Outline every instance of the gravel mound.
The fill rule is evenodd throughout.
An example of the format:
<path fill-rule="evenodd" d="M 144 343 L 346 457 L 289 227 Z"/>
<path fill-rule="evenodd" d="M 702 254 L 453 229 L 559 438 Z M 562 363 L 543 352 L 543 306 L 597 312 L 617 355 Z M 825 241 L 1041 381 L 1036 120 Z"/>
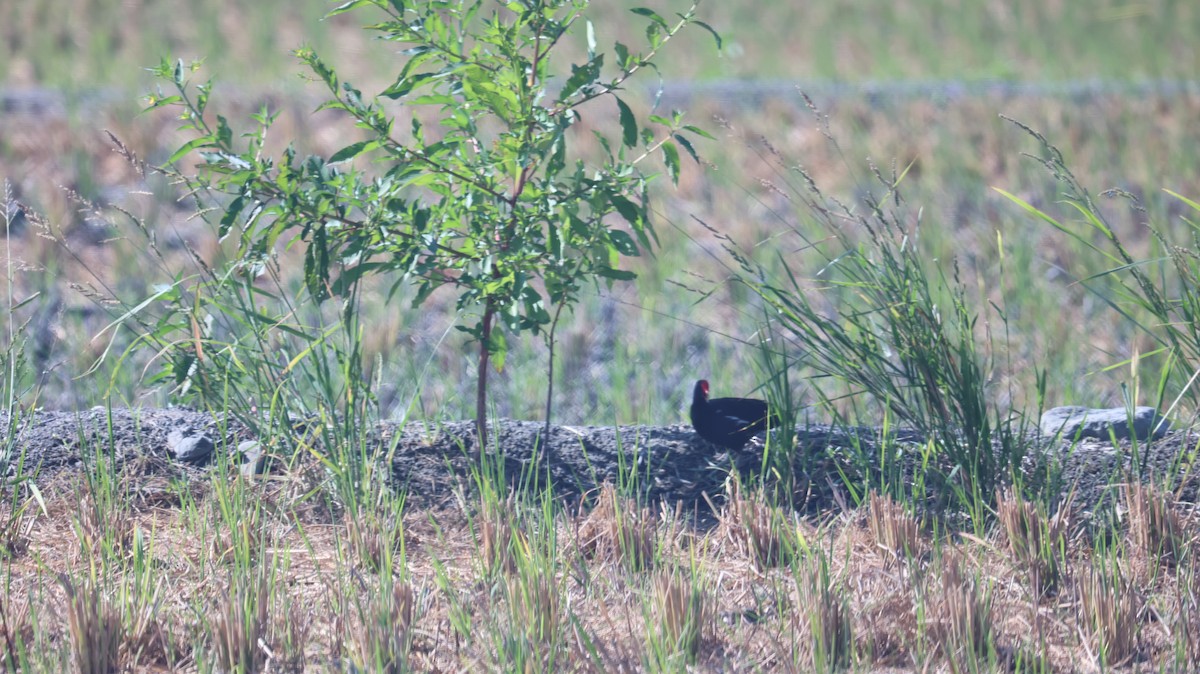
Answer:
<path fill-rule="evenodd" d="M 578 496 L 608 481 L 615 482 L 622 466 L 635 466 L 639 490 L 655 501 L 686 510 L 707 509 L 706 495 L 716 500 L 731 469 L 750 471 L 757 467 L 762 456 L 753 443 L 741 452 L 725 452 L 699 438 L 689 426 L 553 426 L 543 444 L 544 423 L 538 422 L 497 420 L 487 456 L 496 457 L 510 484 L 536 479 L 566 497 Z M 66 471 L 81 471 L 99 456 L 129 469 L 151 473 L 171 466 L 176 474 L 201 474 L 215 464 L 212 458 L 225 451 L 239 461 L 237 446 L 254 437 L 241 423 L 186 409 L 94 409 L 77 412 L 40 411 L 19 416 L 15 422 L 0 412 L 0 430 L 9 438 L 10 465 L 23 454 L 25 472 L 42 482 Z M 1112 497 L 1127 475 L 1173 476 L 1180 500 L 1195 502 L 1197 478 L 1192 473 L 1200 437 L 1186 430 L 1175 430 L 1154 441 L 1109 443 L 1092 437 L 1073 444 L 1041 442 L 1025 468 L 1043 473 L 1048 464 L 1064 492 L 1074 491 L 1074 506 L 1086 510 Z M 439 503 L 453 499 L 456 489 L 470 489 L 478 458 L 472 422 L 451 422 L 438 425 L 415 422 L 406 424 L 382 423 L 372 430 L 368 443 L 390 458 L 393 482 L 415 501 Z M 815 453 L 838 457 L 838 448 L 879 446 L 879 428 L 841 429 L 815 426 L 800 429 L 798 466 Z M 837 490 L 835 469 L 824 471 L 834 479 L 814 480 L 811 507 L 824 507 Z M 177 460 L 175 447 L 195 447 L 199 437 L 211 441 L 212 453 L 191 456 L 192 464 Z M 915 433 L 902 431 L 892 436 L 904 447 L 916 448 L 922 439 Z"/>

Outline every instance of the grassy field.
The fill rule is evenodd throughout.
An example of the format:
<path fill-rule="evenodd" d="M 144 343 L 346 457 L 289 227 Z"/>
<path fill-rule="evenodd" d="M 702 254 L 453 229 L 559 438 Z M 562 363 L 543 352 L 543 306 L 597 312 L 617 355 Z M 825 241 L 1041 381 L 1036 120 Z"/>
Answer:
<path fill-rule="evenodd" d="M 708 3 L 699 12 L 726 39 L 721 55 L 698 29 L 663 53 L 663 100 L 717 137 L 697 146 L 704 163 L 686 161 L 677 189 L 660 179 L 655 196 L 660 248 L 635 264 L 639 280 L 588 296 L 560 330 L 555 422 L 579 424 L 682 423 L 694 379 L 712 379 L 715 395 L 780 395 L 766 382 L 783 371 L 806 419 L 843 425 L 924 422 L 939 440 L 928 451 L 955 451 L 944 426 L 973 394 L 985 403 L 979 432 L 999 436 L 1053 405 L 1157 405 L 1187 428 L 1200 400 L 1189 375 L 1200 362 L 1195 290 L 1200 189 L 1200 99 L 1195 82 L 1200 9 L 1195 3 L 902 2 Z M 411 508 L 376 475 L 352 473 L 340 454 L 324 465 L 299 455 L 269 480 L 228 479 L 224 465 L 207 476 L 107 465 L 99 447 L 86 472 L 32 489 L 9 436 L 10 483 L 0 504 L 4 591 L 0 599 L 0 649 L 10 670 L 101 672 L 116 663 L 139 670 L 260 671 L 410 671 L 1190 671 L 1200 665 L 1200 615 L 1192 506 L 1114 475 L 1120 518 L 1085 526 L 1060 491 L 993 495 L 991 475 L 986 493 L 958 495 L 965 519 L 925 512 L 897 473 L 825 516 L 801 519 L 768 480 L 715 496 L 719 525 L 696 528 L 685 514 L 641 502 L 633 473 L 577 511 L 532 488 L 510 496 L 485 464 L 457 506 Z M 264 103 L 279 111 L 277 146 L 292 138 L 301 152 L 332 154 L 357 133 L 334 113 L 311 113 L 321 99 L 288 51 L 308 42 L 369 92 L 390 84 L 396 57 L 360 29 L 363 14 L 321 21 L 328 3 L 110 3 L 56 0 L 0 6 L 0 80 L 13 103 L 0 112 L 0 180 L 5 187 L 3 399 L 8 410 L 168 403 L 169 385 L 152 379 L 163 357 L 110 325 L 174 276 L 196 272 L 192 252 L 217 269 L 232 252 L 164 180 L 139 174 L 104 133 L 154 165 L 181 143 L 170 114 L 137 114 L 151 66 L 164 56 L 201 57 L 221 85 L 213 105 L 241 127 Z M 448 295 L 414 309 L 383 280 L 364 296 L 362 354 L 376 402 L 357 410 L 365 418 L 464 419 L 473 413 L 474 362 Z M 826 316 L 834 332 L 894 346 L 921 329 L 928 347 L 915 362 L 937 372 L 954 414 L 862 351 L 829 356 L 803 328 Z M 505 370 L 492 378 L 496 414 L 534 420 L 544 413 L 546 347 L 532 338 L 513 345 Z M 599 3 L 591 10 L 600 41 L 637 38 L 626 3 Z M 303 307 L 293 327 L 310 336 L 337 324 L 337 307 Z M 286 389 L 307 412 L 337 398 L 312 378 Z M 285 306 L 301 292 L 299 275 L 283 273 L 275 292 Z M 585 124 L 612 125 L 617 110 L 597 105 Z M 638 113 L 653 106 L 652 86 L 629 93 Z M 306 340 L 279 338 L 280 353 L 302 354 Z M 276 392 L 266 385 L 242 393 L 263 406 Z M 881 371 L 902 382 L 895 397 L 874 377 Z M 33 86 L 51 90 L 48 106 L 30 105 Z M 647 2 L 666 15 L 687 6 Z M 961 369 L 967 347 L 980 371 Z"/>
<path fill-rule="evenodd" d="M 816 2 L 802 4 L 770 0 L 701 4 L 703 17 L 721 32 L 729 47 L 722 56 L 692 57 L 699 50 L 708 51 L 707 36 L 695 35 L 662 62 L 667 79 L 696 80 L 724 78 L 827 80 L 858 82 L 901 80 L 1004 80 L 1013 82 L 1087 80 L 1119 81 L 1193 78 L 1198 56 L 1194 36 L 1200 28 L 1200 11 L 1188 1 L 1090 4 L 1020 0 L 1000 6 L 982 1 Z M 339 3 L 308 0 L 287 4 L 259 3 L 249 6 L 228 0 L 200 3 L 177 0 L 115 4 L 92 0 L 50 0 L 38 3 L 10 3 L 1 10 L 0 81 L 66 87 L 142 86 L 150 81 L 143 70 L 168 53 L 187 59 L 204 57 L 222 79 L 256 87 L 294 81 L 295 63 L 288 53 L 302 43 L 309 43 L 343 63 L 358 80 L 389 70 L 389 53 L 357 28 L 369 19 L 346 15 L 322 23 L 323 12 Z M 610 2 L 589 11 L 601 34 L 629 35 L 638 24 L 626 9 L 646 5 L 666 16 L 686 10 L 689 3 L 659 0 L 645 3 Z"/>

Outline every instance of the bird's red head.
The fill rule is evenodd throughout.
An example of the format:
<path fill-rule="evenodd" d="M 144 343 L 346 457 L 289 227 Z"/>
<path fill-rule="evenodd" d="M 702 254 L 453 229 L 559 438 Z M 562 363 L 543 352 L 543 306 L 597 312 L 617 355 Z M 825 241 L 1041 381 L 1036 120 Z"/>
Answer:
<path fill-rule="evenodd" d="M 699 380 L 697 384 L 697 389 L 701 392 L 706 400 L 709 396 L 710 388 L 708 380 Z"/>

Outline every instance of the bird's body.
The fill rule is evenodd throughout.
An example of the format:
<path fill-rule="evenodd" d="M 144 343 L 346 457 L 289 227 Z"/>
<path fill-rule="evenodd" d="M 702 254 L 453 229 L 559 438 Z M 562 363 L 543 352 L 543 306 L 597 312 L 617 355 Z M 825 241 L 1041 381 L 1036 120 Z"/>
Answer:
<path fill-rule="evenodd" d="M 763 400 L 742 398 L 723 398 L 709 399 L 709 385 L 707 380 L 700 380 L 695 385 L 690 413 L 693 427 L 700 436 L 711 443 L 729 449 L 740 449 L 754 436 L 766 430 L 769 424 L 773 427 L 780 425 L 778 417 L 770 413 L 767 403 Z"/>

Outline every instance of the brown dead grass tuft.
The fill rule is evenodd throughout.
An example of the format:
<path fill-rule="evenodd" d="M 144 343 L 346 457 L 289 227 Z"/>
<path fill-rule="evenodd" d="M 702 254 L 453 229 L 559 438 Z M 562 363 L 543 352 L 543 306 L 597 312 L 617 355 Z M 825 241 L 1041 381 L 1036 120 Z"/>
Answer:
<path fill-rule="evenodd" d="M 123 633 L 120 611 L 112 605 L 111 599 L 103 595 L 95 582 L 87 579 L 77 588 L 66 574 L 59 574 L 59 582 L 67 596 L 67 616 L 72 648 L 72 661 L 79 674 L 107 674 L 118 669 L 118 661 Z"/>
<path fill-rule="evenodd" d="M 306 649 L 315 637 L 314 628 L 316 617 L 314 610 L 288 597 L 286 609 L 282 611 L 277 611 L 272 618 L 275 623 L 272 630 L 274 649 L 271 655 L 271 670 L 276 671 L 301 673 L 308 670 L 308 655 Z"/>
<path fill-rule="evenodd" d="M 80 497 L 76 517 L 76 533 L 79 539 L 81 552 L 86 556 L 98 554 L 107 547 L 105 543 L 111 545 L 112 551 L 119 556 L 127 550 L 132 539 L 133 529 L 133 521 L 127 506 L 108 502 L 112 498 L 96 491 L 88 481 L 84 481 L 84 494 Z"/>
<path fill-rule="evenodd" d="M 669 649 L 670 653 L 682 655 L 688 663 L 694 662 L 705 638 L 712 633 L 714 620 L 711 598 L 707 589 L 698 580 L 679 570 L 665 570 L 658 573 L 653 582 L 653 614 L 658 632 L 658 643 Z"/>
<path fill-rule="evenodd" d="M 1119 666 L 1133 657 L 1137 649 L 1139 637 L 1139 620 L 1143 605 L 1143 597 L 1137 592 L 1119 564 L 1094 561 L 1087 575 L 1076 583 L 1078 618 L 1081 629 L 1090 642 L 1090 646 L 1100 659 L 1109 666 Z"/>
<path fill-rule="evenodd" d="M 1069 502 L 1061 506 L 1054 516 L 1049 518 L 1034 504 L 1024 500 L 1010 489 L 996 493 L 998 518 L 1004 530 L 1009 551 L 1031 579 L 1035 593 L 1042 595 L 1054 592 L 1061 581 L 1068 524 L 1067 514 L 1070 508 Z"/>
<path fill-rule="evenodd" d="M 268 627 L 271 583 L 267 579 L 269 564 L 262 564 L 257 572 L 237 575 L 231 578 L 217 598 L 215 613 L 210 628 L 214 662 L 223 671 L 234 671 L 251 674 L 261 671 L 266 661 L 267 653 L 260 645 Z"/>
<path fill-rule="evenodd" d="M 394 514 L 367 513 L 353 516 L 348 512 L 343 516 L 352 551 L 362 566 L 375 574 L 384 569 L 388 560 L 393 559 L 404 550 L 406 543 L 403 521 Z"/>
<path fill-rule="evenodd" d="M 11 667 L 15 668 L 21 650 L 32 641 L 34 634 L 29 602 L 16 603 L 8 596 L 0 596 L 0 636 L 3 640 L 5 662 Z"/>
<path fill-rule="evenodd" d="M 935 600 L 932 604 L 934 615 L 931 631 L 943 654 L 955 672 L 965 663 L 978 663 L 987 659 L 991 650 L 994 654 L 994 638 L 993 603 L 991 593 L 980 578 L 970 576 L 964 567 L 965 562 L 959 552 L 951 549 L 946 551 L 943 561 L 943 567 Z M 967 671 L 977 671 L 978 667 L 968 667 Z"/>
<path fill-rule="evenodd" d="M 1134 480 L 1125 485 L 1124 489 L 1129 521 L 1129 534 L 1134 547 L 1147 561 L 1151 567 L 1173 568 L 1183 555 L 1185 545 L 1184 524 L 1182 516 L 1169 494 L 1161 491 L 1153 485 Z"/>
<path fill-rule="evenodd" d="M 370 671 L 377 671 L 383 674 L 397 674 L 410 671 L 409 660 L 414 633 L 414 625 L 419 615 L 417 596 L 411 583 L 381 580 L 380 586 L 371 589 L 372 593 L 361 610 L 351 636 L 358 660 Z"/>
<path fill-rule="evenodd" d="M 136 595 L 137 588 L 128 588 L 123 599 L 127 612 L 126 633 L 122 647 L 122 653 L 125 661 L 134 666 L 143 666 L 152 665 L 170 669 L 176 668 L 179 664 L 179 657 L 171 634 L 161 620 L 159 615 L 161 595 L 157 591 L 145 601 L 139 601 Z"/>
<path fill-rule="evenodd" d="M 772 504 L 760 490 L 746 495 L 740 480 L 734 475 L 726 484 L 727 499 L 718 516 L 725 533 L 743 553 L 747 555 L 759 571 L 789 564 L 796 551 L 799 535 L 788 518 L 778 506 Z"/>
<path fill-rule="evenodd" d="M 1186 664 L 1195 667 L 1200 666 L 1200 569 L 1197 568 L 1196 562 L 1193 558 L 1186 566 L 1179 569 L 1176 577 L 1175 608 L 1175 619 L 1171 628 L 1173 633 L 1178 634 L 1182 647 L 1182 654 Z"/>
<path fill-rule="evenodd" d="M 876 548 L 882 552 L 889 563 L 899 560 L 921 559 L 925 551 L 925 542 L 922 536 L 920 522 L 905 507 L 888 496 L 872 492 L 868 502 L 867 523 Z"/>
<path fill-rule="evenodd" d="M 517 505 L 516 496 L 510 493 L 504 500 L 482 499 L 478 523 L 478 545 L 485 571 L 490 575 L 499 572 L 510 574 L 517 570 L 517 558 L 513 546 L 525 535 L 519 530 L 514 520 Z"/>
<path fill-rule="evenodd" d="M 531 565 L 505 579 L 510 613 L 514 622 L 512 628 L 525 637 L 528 643 L 540 649 L 544 658 L 547 649 L 554 647 L 563 631 L 564 621 L 563 601 L 556 577 L 551 569 L 538 565 Z"/>
<path fill-rule="evenodd" d="M 607 482 L 600 489 L 596 506 L 577 527 L 577 546 L 586 558 L 620 562 L 631 571 L 638 572 L 651 568 L 654 564 L 658 543 L 657 523 L 650 509 L 638 506 L 633 500 L 619 496 L 614 486 Z"/>
<path fill-rule="evenodd" d="M 264 546 L 266 536 L 264 510 L 259 507 L 250 507 L 240 514 L 235 521 L 229 521 L 214 501 L 210 501 L 206 506 L 209 510 L 209 530 L 212 534 L 209 553 L 212 561 L 219 565 L 228 565 L 246 561 L 239 557 L 247 555 L 252 559 L 257 559 Z"/>
<path fill-rule="evenodd" d="M 810 640 L 810 665 L 813 670 L 832 671 L 846 668 L 852 663 L 854 638 L 850 607 L 847 592 L 840 582 L 831 577 L 828 562 L 823 556 L 807 563 L 795 578 L 799 600 L 796 610 L 802 614 L 800 620 L 807 618 Z"/>
<path fill-rule="evenodd" d="M 24 504 L 14 509 L 6 506 L 0 509 L 0 533 L 0 560 L 9 560 L 23 554 L 27 551 L 29 543 L 29 535 L 34 523 L 35 516 L 28 512 L 33 502 L 32 498 Z"/>

